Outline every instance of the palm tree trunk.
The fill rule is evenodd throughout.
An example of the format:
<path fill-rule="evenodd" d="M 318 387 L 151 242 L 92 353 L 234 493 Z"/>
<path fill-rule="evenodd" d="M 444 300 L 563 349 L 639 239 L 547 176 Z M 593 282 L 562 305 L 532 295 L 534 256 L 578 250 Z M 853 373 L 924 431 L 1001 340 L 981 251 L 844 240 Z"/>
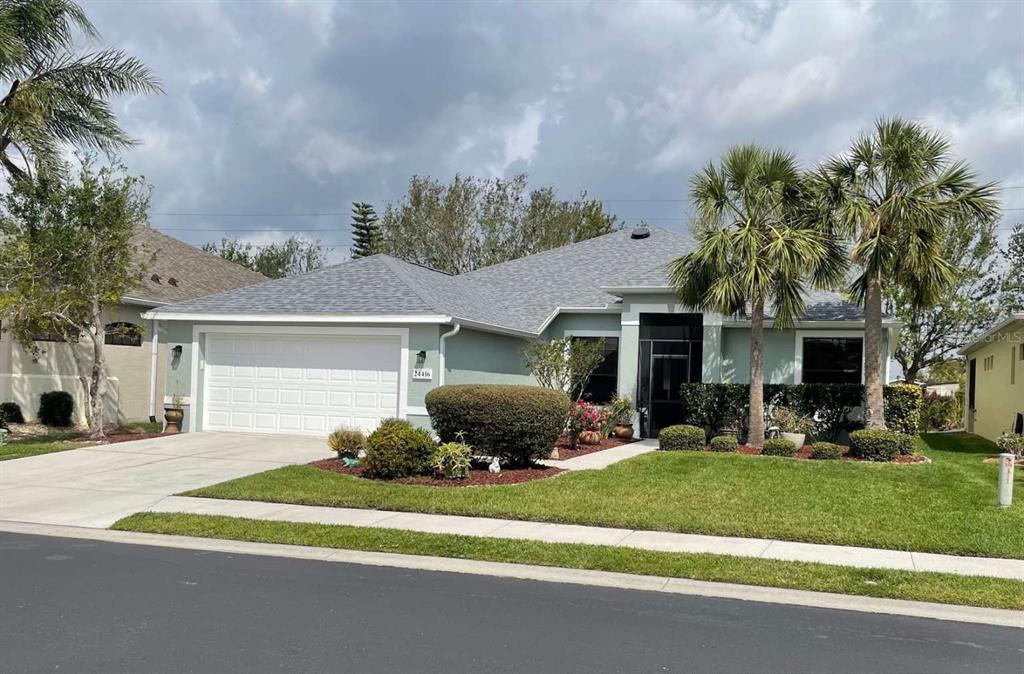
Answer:
<path fill-rule="evenodd" d="M 885 428 L 883 390 L 882 331 L 882 289 L 880 280 L 876 278 L 869 281 L 866 289 L 865 300 L 864 372 L 866 400 L 865 405 L 865 423 L 867 428 Z"/>
<path fill-rule="evenodd" d="M 751 316 L 750 353 L 749 420 L 748 444 L 759 448 L 763 446 L 765 438 L 763 391 L 764 379 L 763 347 L 764 343 L 764 300 L 758 300 L 753 304 Z"/>

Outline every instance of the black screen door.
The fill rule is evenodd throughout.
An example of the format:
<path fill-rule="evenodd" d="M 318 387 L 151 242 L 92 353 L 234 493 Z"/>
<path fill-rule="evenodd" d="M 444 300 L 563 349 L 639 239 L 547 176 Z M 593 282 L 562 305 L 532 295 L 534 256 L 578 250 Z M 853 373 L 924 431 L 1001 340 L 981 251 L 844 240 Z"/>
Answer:
<path fill-rule="evenodd" d="M 638 376 L 638 406 L 641 410 L 641 433 L 647 437 L 654 437 L 661 428 L 681 422 L 683 415 L 680 390 L 683 383 L 701 381 L 703 327 L 701 314 L 640 314 L 640 346 Z"/>

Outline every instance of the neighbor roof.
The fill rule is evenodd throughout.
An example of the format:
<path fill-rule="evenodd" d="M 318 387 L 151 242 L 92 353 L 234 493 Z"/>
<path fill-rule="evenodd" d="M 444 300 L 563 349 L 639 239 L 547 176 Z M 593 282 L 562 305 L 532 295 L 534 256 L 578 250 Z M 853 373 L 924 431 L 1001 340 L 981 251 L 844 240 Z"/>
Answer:
<path fill-rule="evenodd" d="M 265 276 L 148 227 L 139 227 L 132 239 L 138 261 L 144 261 L 146 268 L 141 285 L 127 294 L 130 299 L 146 304 L 167 304 L 184 302 L 208 295 L 268 281 Z"/>
<path fill-rule="evenodd" d="M 1012 314 L 1005 319 L 994 325 L 960 350 L 960 355 L 965 355 L 979 347 L 988 343 L 992 337 L 1004 329 L 1009 327 L 1019 322 L 1024 326 L 1024 313 Z"/>
<path fill-rule="evenodd" d="M 318 316 L 368 316 L 437 317 L 538 336 L 560 310 L 615 310 L 626 287 L 652 290 L 670 287 L 663 271 L 667 264 L 696 245 L 691 237 L 655 227 L 647 238 L 632 238 L 632 230 L 622 230 L 453 277 L 381 254 L 330 266 L 310 273 L 226 292 L 159 309 L 152 314 L 157 318 L 231 314 L 258 317 L 313 315 Z M 811 293 L 807 320 L 849 320 L 862 318 L 859 308 L 832 293 Z"/>

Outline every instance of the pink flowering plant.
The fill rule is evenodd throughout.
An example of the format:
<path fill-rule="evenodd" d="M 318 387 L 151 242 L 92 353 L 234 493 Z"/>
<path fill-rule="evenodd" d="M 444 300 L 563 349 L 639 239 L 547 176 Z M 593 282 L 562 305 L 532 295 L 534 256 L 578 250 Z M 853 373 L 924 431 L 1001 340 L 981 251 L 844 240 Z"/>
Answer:
<path fill-rule="evenodd" d="M 570 412 L 569 423 L 570 438 L 577 436 L 580 432 L 589 431 L 603 432 L 609 423 L 610 412 L 607 408 L 582 401 L 577 401 Z"/>

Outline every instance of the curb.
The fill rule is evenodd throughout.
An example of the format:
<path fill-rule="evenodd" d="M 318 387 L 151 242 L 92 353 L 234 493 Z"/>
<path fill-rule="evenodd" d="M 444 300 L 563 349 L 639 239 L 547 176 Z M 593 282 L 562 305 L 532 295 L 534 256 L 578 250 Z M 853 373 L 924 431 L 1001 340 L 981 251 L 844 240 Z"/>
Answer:
<path fill-rule="evenodd" d="M 7 521 L 0 521 L 0 532 L 93 540 L 125 544 L 287 558 L 511 578 L 547 582 L 659 592 L 663 593 L 893 615 L 1024 629 L 1024 611 L 1018 611 L 806 591 L 587 570 L 390 553 L 370 552 L 325 548 L 83 528 Z"/>

